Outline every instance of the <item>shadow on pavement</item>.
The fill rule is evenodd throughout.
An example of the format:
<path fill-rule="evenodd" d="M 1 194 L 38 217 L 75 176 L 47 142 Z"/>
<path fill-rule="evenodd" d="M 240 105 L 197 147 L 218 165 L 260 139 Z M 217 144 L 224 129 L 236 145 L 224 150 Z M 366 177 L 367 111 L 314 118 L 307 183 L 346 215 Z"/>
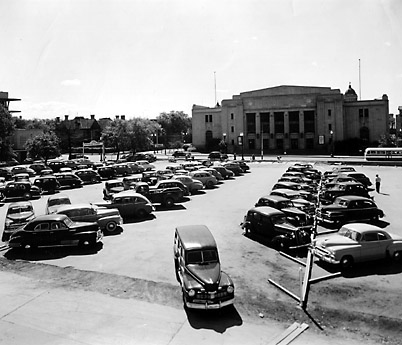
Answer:
<path fill-rule="evenodd" d="M 229 328 L 236 326 L 241 326 L 243 323 L 241 316 L 233 305 L 224 308 L 220 310 L 194 310 L 186 309 L 187 317 L 190 325 L 195 329 L 210 329 L 222 334 Z"/>

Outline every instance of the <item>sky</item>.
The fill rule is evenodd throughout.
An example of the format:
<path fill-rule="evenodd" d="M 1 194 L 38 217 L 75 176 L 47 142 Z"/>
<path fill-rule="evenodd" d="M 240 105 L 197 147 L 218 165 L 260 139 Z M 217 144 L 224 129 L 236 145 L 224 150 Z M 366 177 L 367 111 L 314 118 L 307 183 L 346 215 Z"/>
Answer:
<path fill-rule="evenodd" d="M 2 46 L 0 57 L 0 91 L 8 92 L 10 98 L 21 98 L 20 102 L 11 102 L 9 110 L 20 110 L 23 118 L 53 118 L 68 115 L 89 117 L 92 113 L 98 118 L 125 115 L 127 119 L 135 117 L 156 118 L 161 112 L 182 111 L 190 116 L 193 104 L 212 107 L 218 102 L 243 92 L 284 85 L 316 86 L 331 87 L 345 93 L 350 82 L 360 99 L 380 99 L 384 93 L 389 96 L 389 112 L 397 114 L 402 101 L 402 1 L 394 0 L 151 0 L 0 0 L 0 31 Z"/>

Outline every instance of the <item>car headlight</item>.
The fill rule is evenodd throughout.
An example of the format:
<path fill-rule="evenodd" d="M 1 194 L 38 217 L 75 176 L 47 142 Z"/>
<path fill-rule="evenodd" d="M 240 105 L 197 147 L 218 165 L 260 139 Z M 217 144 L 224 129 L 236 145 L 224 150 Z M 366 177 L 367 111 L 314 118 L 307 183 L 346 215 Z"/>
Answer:
<path fill-rule="evenodd" d="M 13 224 L 13 221 L 10 219 L 6 219 L 5 222 L 5 226 L 7 227 Z"/>
<path fill-rule="evenodd" d="M 194 297 L 195 296 L 195 292 L 192 288 L 191 290 L 189 290 L 188 294 L 190 297 Z"/>
<path fill-rule="evenodd" d="M 234 287 L 230 285 L 229 287 L 228 285 L 227 291 L 230 295 L 231 294 L 234 292 Z"/>

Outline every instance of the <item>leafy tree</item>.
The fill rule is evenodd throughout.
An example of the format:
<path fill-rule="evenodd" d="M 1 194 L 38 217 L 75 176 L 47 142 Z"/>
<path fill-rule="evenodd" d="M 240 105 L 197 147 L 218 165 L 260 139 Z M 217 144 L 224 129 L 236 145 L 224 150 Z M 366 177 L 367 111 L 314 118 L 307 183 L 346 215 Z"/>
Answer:
<path fill-rule="evenodd" d="M 28 139 L 25 145 L 25 149 L 27 150 L 29 156 L 34 159 L 44 159 L 46 165 L 49 158 L 60 156 L 59 146 L 60 140 L 54 132 L 47 132 L 34 137 L 32 139 Z"/>
<path fill-rule="evenodd" d="M 10 140 L 10 136 L 14 133 L 14 126 L 11 114 L 0 104 L 0 160 L 8 160 L 14 157 L 14 155 L 11 144 Z"/>
<path fill-rule="evenodd" d="M 101 136 L 101 140 L 106 147 L 112 147 L 117 154 L 117 159 L 119 159 L 120 151 L 129 150 L 131 145 L 131 141 L 129 125 L 129 121 L 119 119 L 115 119 L 104 129 Z"/>
<path fill-rule="evenodd" d="M 156 120 L 164 130 L 167 136 L 180 135 L 180 136 L 184 133 L 191 133 L 191 119 L 188 115 L 181 111 L 172 111 L 168 113 L 164 112 L 159 115 Z"/>
<path fill-rule="evenodd" d="M 160 129 L 160 125 L 148 119 L 139 118 L 135 118 L 129 121 L 130 127 L 130 146 L 131 146 L 130 150 L 134 152 L 138 151 L 142 151 L 149 150 L 154 145 L 152 136 L 157 134 Z"/>

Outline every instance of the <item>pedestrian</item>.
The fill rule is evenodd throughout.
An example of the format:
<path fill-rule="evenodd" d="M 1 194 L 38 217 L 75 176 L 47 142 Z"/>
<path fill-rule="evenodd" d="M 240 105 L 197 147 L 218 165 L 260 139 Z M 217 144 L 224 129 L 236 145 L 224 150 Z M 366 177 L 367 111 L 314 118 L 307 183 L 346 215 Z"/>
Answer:
<path fill-rule="evenodd" d="M 376 189 L 377 193 L 381 193 L 380 192 L 381 178 L 380 177 L 377 173 L 376 175 L 375 181 Z"/>

